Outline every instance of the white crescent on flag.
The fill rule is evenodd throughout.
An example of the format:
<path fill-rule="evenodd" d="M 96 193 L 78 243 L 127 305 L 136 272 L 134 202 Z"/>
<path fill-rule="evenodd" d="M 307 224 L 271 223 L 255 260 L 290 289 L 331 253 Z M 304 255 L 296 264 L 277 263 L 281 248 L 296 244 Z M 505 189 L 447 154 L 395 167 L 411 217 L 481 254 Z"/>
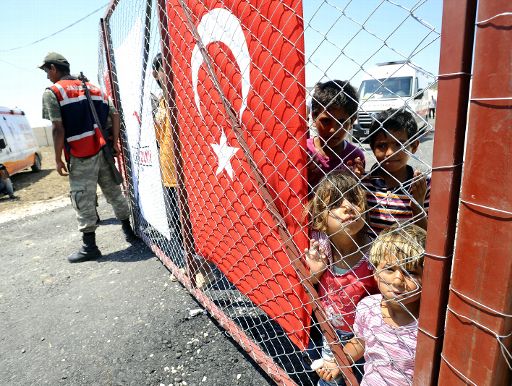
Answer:
<path fill-rule="evenodd" d="M 242 96 L 242 104 L 239 113 L 240 120 L 247 105 L 247 97 L 251 86 L 250 77 L 250 66 L 251 60 L 247 43 L 243 30 L 237 17 L 227 10 L 222 8 L 214 8 L 203 16 L 197 27 L 197 31 L 201 40 L 201 44 L 205 47 L 212 42 L 221 42 L 230 48 L 238 65 L 242 78 L 241 86 Z M 202 116 L 200 105 L 200 98 L 197 90 L 198 80 L 198 73 L 204 59 L 199 46 L 196 44 L 192 51 L 191 64 L 193 88 L 196 106 Z"/>
<path fill-rule="evenodd" d="M 227 10 L 222 8 L 215 8 L 204 15 L 198 25 L 197 30 L 201 43 L 204 47 L 213 42 L 221 42 L 228 46 L 234 55 L 242 76 L 242 103 L 239 113 L 240 121 L 247 104 L 247 97 L 250 87 L 250 56 L 246 39 L 239 21 L 234 15 Z M 218 158 L 218 167 L 215 175 L 220 175 L 224 169 L 232 180 L 233 177 L 233 171 L 231 163 L 231 157 L 235 155 L 239 148 L 229 146 L 225 132 L 222 130 L 221 137 L 218 144 L 215 143 L 211 145 Z M 204 61 L 204 57 L 198 44 L 193 47 L 191 61 L 192 79 L 195 102 L 200 115 L 202 116 L 200 105 L 200 98 L 197 90 L 199 70 Z"/>

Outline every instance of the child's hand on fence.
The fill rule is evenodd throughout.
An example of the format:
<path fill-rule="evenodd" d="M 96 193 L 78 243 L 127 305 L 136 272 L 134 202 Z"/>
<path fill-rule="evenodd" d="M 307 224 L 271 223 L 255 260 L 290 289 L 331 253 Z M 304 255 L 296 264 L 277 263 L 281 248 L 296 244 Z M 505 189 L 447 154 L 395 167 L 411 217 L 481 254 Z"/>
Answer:
<path fill-rule="evenodd" d="M 313 158 L 308 162 L 307 166 L 308 180 L 311 181 L 319 181 L 323 176 L 324 178 L 325 174 L 322 170 L 320 166 L 316 163 L 315 158 Z"/>
<path fill-rule="evenodd" d="M 316 370 L 317 374 L 324 380 L 329 382 L 334 380 L 340 376 L 341 372 L 340 368 L 338 366 L 334 360 L 332 361 L 324 360 L 324 363 L 322 367 Z"/>
<path fill-rule="evenodd" d="M 324 249 L 322 248 L 317 240 L 311 240 L 310 247 L 309 249 L 305 249 L 306 261 L 312 275 L 317 278 L 326 270 L 328 262 L 325 253 Z"/>
<path fill-rule="evenodd" d="M 361 179 L 364 174 L 365 171 L 364 164 L 360 157 L 358 157 L 354 160 L 348 160 L 346 164 L 346 165 L 355 175 L 358 179 Z"/>
<path fill-rule="evenodd" d="M 426 179 L 418 169 L 414 173 L 414 182 L 412 183 L 410 191 L 414 199 L 418 204 L 419 206 L 423 207 L 425 199 L 427 188 L 427 184 Z"/>

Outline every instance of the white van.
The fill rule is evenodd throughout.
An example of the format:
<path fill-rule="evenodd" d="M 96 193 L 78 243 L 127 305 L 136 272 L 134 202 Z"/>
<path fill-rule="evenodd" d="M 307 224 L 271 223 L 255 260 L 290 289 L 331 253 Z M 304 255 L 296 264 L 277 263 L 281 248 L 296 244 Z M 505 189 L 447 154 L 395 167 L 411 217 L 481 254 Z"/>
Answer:
<path fill-rule="evenodd" d="M 42 157 L 37 144 L 36 138 L 30 125 L 23 111 L 18 109 L 11 109 L 4 107 L 0 107 L 0 164 L 4 164 L 10 176 L 25 169 L 30 168 L 36 172 L 41 170 L 41 165 Z"/>
<path fill-rule="evenodd" d="M 428 115 L 428 94 L 422 91 L 435 80 L 424 71 L 418 68 L 408 61 L 394 61 L 377 64 L 377 66 L 369 70 L 364 76 L 358 91 L 359 95 L 359 107 L 357 123 L 353 135 L 357 138 L 366 137 L 369 133 L 369 128 L 372 122 L 372 115 L 390 108 L 396 109 L 407 106 L 409 111 L 414 114 L 419 127 L 423 126 L 427 123 Z"/>

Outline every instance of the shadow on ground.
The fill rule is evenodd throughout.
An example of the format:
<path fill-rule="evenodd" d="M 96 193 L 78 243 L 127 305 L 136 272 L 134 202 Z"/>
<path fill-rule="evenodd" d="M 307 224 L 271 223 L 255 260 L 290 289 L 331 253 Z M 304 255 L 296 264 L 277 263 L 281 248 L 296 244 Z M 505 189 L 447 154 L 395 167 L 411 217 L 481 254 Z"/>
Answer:
<path fill-rule="evenodd" d="M 16 190 L 20 190 L 25 188 L 33 184 L 49 175 L 53 170 L 42 170 L 38 172 L 27 171 L 16 174 L 10 177 Z"/>
<path fill-rule="evenodd" d="M 150 259 L 155 257 L 154 254 L 143 242 L 139 240 L 136 244 L 130 245 L 128 248 L 104 255 L 96 261 L 99 263 L 110 262 L 136 262 Z"/>

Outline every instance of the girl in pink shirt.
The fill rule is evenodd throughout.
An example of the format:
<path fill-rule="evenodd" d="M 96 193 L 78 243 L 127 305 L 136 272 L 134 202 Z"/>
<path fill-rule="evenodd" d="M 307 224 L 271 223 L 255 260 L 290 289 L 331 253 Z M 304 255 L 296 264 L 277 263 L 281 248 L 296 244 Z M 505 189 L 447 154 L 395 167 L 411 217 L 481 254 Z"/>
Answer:
<path fill-rule="evenodd" d="M 380 294 L 366 297 L 357 306 L 354 327 L 355 337 L 344 346 L 345 354 L 356 361 L 365 355 L 364 376 L 360 385 L 391 385 L 396 386 L 412 384 L 417 336 L 423 266 L 423 257 L 426 233 L 422 228 L 414 225 L 408 225 L 402 228 L 394 226 L 380 233 L 370 250 L 370 261 L 375 267 L 375 276 Z"/>
<path fill-rule="evenodd" d="M 316 190 L 315 195 L 309 206 L 313 230 L 310 248 L 306 250 L 306 261 L 310 269 L 312 283 L 318 283 L 319 299 L 333 327 L 337 330 L 341 343 L 345 342 L 353 337 L 352 328 L 354 321 L 356 306 L 361 299 L 377 290 L 372 267 L 367 258 L 366 252 L 370 242 L 366 229 L 364 214 L 366 208 L 365 193 L 354 177 L 342 172 L 333 172 L 321 180 Z M 324 365 L 316 371 L 321 378 L 319 385 L 343 385 L 344 383 L 329 346 L 324 342 L 322 353 Z"/>

